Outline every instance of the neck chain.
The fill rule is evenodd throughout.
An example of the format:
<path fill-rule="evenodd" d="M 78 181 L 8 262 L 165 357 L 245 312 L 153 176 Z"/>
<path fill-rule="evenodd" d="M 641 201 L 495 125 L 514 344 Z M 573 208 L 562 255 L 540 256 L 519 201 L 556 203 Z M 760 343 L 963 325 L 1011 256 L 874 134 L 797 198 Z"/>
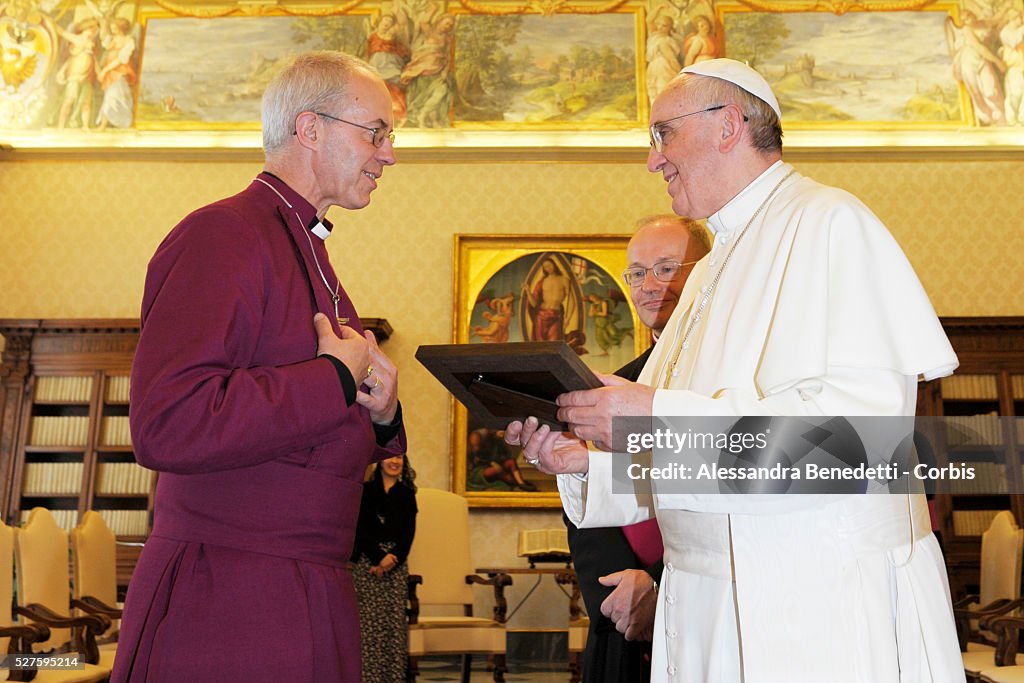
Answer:
<path fill-rule="evenodd" d="M 663 388 L 668 389 L 671 378 L 678 376 L 678 371 L 677 367 L 682 351 L 689 348 L 690 342 L 690 337 L 701 320 L 709 304 L 722 275 L 739 243 L 754 221 L 768 205 L 783 183 L 794 174 L 796 170 L 790 170 L 772 189 L 765 199 L 756 210 L 737 236 L 725 257 L 721 266 L 703 295 L 699 304 L 690 319 L 681 341 L 676 348 L 669 365 L 669 370 L 665 375 L 663 382 Z"/>
<path fill-rule="evenodd" d="M 288 208 L 293 210 L 304 235 L 306 236 L 317 270 L 324 285 L 331 297 L 333 305 L 335 317 L 339 325 L 347 325 L 349 322 L 349 318 L 339 316 L 340 289 L 340 278 L 336 278 L 336 284 L 332 291 L 324 272 L 320 265 L 308 230 L 302 226 L 301 218 L 290 202 L 275 188 L 269 183 L 258 176 L 255 180 L 261 182 L 273 191 L 285 204 Z"/>

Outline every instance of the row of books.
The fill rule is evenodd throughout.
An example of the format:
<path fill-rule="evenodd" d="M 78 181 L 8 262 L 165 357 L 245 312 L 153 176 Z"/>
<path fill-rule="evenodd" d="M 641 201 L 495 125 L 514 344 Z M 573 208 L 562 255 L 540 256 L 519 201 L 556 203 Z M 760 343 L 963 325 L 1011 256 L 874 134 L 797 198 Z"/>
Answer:
<path fill-rule="evenodd" d="M 94 378 L 90 376 L 40 376 L 36 379 L 35 394 L 35 402 L 66 402 L 89 403 L 91 399 Z"/>
<path fill-rule="evenodd" d="M 1008 492 L 1006 466 L 1000 463 L 988 462 L 969 462 L 974 474 L 974 479 L 958 479 L 949 481 L 949 493 L 963 495 L 968 494 L 1000 494 Z"/>
<path fill-rule="evenodd" d="M 35 402 L 54 402 L 87 403 L 91 401 L 95 377 L 91 376 L 40 376 L 36 379 L 35 392 Z M 129 377 L 125 375 L 107 376 L 105 387 L 105 401 L 109 403 L 127 403 L 129 398 Z"/>
<path fill-rule="evenodd" d="M 79 462 L 29 462 L 24 465 L 22 495 L 58 494 L 78 494 L 82 489 L 83 463 Z"/>
<path fill-rule="evenodd" d="M 102 419 L 100 434 L 100 444 L 104 446 L 131 446 L 131 438 L 129 426 L 129 418 L 126 416 L 106 416 Z"/>
<path fill-rule="evenodd" d="M 118 463 L 102 462 L 97 465 L 96 492 L 100 494 L 148 494 L 151 489 L 155 473 L 132 462 L 124 463 Z"/>
<path fill-rule="evenodd" d="M 97 510 L 107 524 L 117 536 L 144 536 L 148 534 L 148 524 L 149 514 L 147 510 L 106 509 Z"/>
<path fill-rule="evenodd" d="M 967 510 L 965 511 L 953 511 L 952 516 L 954 533 L 958 535 L 975 536 L 980 536 L 987 530 L 992 520 L 1001 510 Z"/>
<path fill-rule="evenodd" d="M 956 374 L 941 379 L 941 394 L 943 399 L 957 399 L 998 400 L 998 393 L 995 375 L 963 375 Z"/>
<path fill-rule="evenodd" d="M 89 420 L 88 416 L 34 416 L 32 420 L 28 444 L 46 446 L 84 446 L 88 443 Z"/>
<path fill-rule="evenodd" d="M 109 403 L 127 403 L 129 399 L 129 376 L 107 376 L 105 392 L 105 401 Z"/>
<path fill-rule="evenodd" d="M 28 444 L 40 446 L 85 446 L 88 441 L 89 420 L 88 416 L 33 416 Z M 101 446 L 131 446 L 131 439 L 128 416 L 105 416 L 101 423 L 99 442 Z"/>
<path fill-rule="evenodd" d="M 945 425 L 947 445 L 951 447 L 963 445 L 1000 445 L 1004 442 L 1001 421 L 996 411 L 982 415 L 960 416 L 947 416 L 942 419 Z"/>

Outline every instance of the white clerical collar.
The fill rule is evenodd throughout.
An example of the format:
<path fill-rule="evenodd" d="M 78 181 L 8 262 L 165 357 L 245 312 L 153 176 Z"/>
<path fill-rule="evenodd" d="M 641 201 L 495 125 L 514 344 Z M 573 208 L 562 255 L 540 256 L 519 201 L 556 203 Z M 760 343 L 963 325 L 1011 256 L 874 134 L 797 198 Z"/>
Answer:
<path fill-rule="evenodd" d="M 707 226 L 714 236 L 722 235 L 729 235 L 743 227 L 779 181 L 792 169 L 780 159 L 774 163 L 757 178 L 749 184 L 722 208 L 707 219 Z"/>
<path fill-rule="evenodd" d="M 333 224 L 325 218 L 321 218 L 313 214 L 305 225 L 299 212 L 308 213 L 316 210 L 305 199 L 296 193 L 285 182 L 269 171 L 264 171 L 253 180 L 260 183 L 268 188 L 283 201 L 287 208 L 294 213 L 298 222 L 314 235 L 324 241 L 332 234 Z M 282 185 L 281 191 L 265 178 L 259 176 L 266 176 Z M 294 204 L 285 197 L 282 191 L 283 190 L 293 195 Z"/>

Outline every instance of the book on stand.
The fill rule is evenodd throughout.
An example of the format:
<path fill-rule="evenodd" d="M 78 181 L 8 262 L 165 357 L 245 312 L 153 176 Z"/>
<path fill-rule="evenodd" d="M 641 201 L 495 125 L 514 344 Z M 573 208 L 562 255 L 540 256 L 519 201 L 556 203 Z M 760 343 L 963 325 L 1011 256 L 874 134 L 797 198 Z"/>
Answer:
<path fill-rule="evenodd" d="M 518 548 L 518 556 L 528 558 L 531 568 L 538 562 L 559 562 L 567 564 L 571 561 L 566 528 L 545 529 L 525 530 L 519 531 Z"/>

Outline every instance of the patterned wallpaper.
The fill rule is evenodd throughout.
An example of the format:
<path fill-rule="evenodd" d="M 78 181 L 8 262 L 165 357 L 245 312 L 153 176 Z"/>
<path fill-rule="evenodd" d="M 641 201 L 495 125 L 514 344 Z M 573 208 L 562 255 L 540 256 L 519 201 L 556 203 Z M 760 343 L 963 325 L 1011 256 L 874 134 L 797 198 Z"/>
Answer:
<path fill-rule="evenodd" d="M 422 485 L 447 488 L 449 479 L 449 402 L 443 389 L 412 357 L 419 344 L 451 341 L 452 234 L 457 233 L 585 233 L 628 232 L 635 218 L 670 209 L 661 177 L 649 175 L 641 163 L 408 163 L 387 170 L 369 208 L 357 213 L 331 210 L 337 231 L 327 243 L 337 269 L 363 316 L 387 317 L 396 332 L 384 349 L 401 366 L 401 390 L 414 461 Z M 0 317 L 137 317 L 147 260 L 166 232 L 191 209 L 242 189 L 260 169 L 260 163 L 231 161 L 25 160 L 0 164 Z M 838 162 L 798 161 L 797 168 L 821 181 L 851 190 L 875 210 L 903 246 L 941 315 L 1024 315 L 1020 284 L 1024 279 L 1024 194 L 1020 191 L 1024 161 L 874 161 Z M 515 556 L 516 530 L 560 525 L 558 511 L 477 510 L 472 517 L 476 565 L 522 565 Z M 510 624 L 515 628 L 564 626 L 563 614 L 542 609 L 563 599 L 548 579 Z M 512 606 L 527 592 L 533 580 L 522 576 L 509 594 Z M 479 591 L 477 613 L 488 613 L 485 591 Z"/>

